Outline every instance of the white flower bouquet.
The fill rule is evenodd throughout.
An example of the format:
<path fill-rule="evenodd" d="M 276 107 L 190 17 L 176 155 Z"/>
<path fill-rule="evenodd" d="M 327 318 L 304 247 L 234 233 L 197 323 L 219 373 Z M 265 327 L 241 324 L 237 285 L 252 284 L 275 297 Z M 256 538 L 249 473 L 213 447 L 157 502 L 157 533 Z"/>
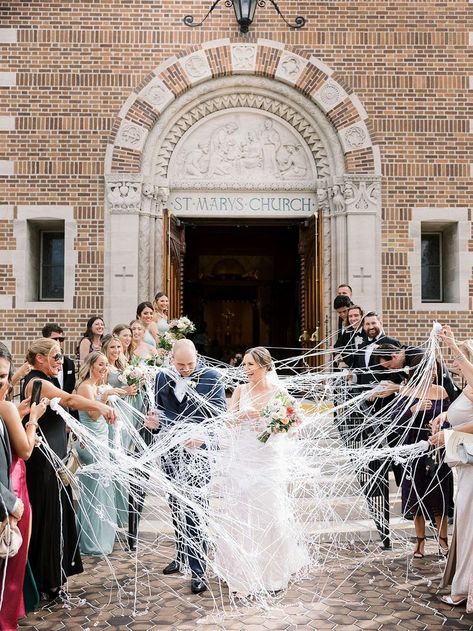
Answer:
<path fill-rule="evenodd" d="M 195 331 L 195 326 L 193 322 L 185 316 L 175 320 L 171 321 L 169 331 L 176 339 L 181 339 L 186 337 Z"/>
<path fill-rule="evenodd" d="M 267 420 L 267 429 L 258 436 L 258 440 L 265 444 L 272 434 L 287 433 L 289 430 L 299 426 L 302 421 L 299 414 L 298 406 L 296 400 L 285 392 L 280 392 L 274 398 L 263 410 L 262 414 L 262 418 Z"/>

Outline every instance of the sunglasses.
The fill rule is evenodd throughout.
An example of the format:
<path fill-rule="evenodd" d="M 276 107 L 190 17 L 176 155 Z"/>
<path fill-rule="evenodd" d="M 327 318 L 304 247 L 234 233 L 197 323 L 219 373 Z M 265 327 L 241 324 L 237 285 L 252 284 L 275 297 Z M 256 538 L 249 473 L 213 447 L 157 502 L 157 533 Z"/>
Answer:
<path fill-rule="evenodd" d="M 51 339 L 52 339 L 59 342 L 64 342 L 65 340 L 65 336 L 62 336 L 58 337 L 51 337 Z"/>
<path fill-rule="evenodd" d="M 55 361 L 60 361 L 62 362 L 64 358 L 64 355 L 61 353 L 57 353 L 51 358 Z"/>

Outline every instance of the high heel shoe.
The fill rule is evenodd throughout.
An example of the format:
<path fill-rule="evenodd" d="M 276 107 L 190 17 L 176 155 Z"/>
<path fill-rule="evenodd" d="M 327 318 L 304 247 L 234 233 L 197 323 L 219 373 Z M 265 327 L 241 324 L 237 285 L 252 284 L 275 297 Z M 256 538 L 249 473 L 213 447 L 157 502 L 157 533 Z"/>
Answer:
<path fill-rule="evenodd" d="M 416 539 L 417 543 L 413 553 L 413 558 L 417 559 L 421 559 L 424 558 L 424 553 L 420 551 L 422 543 L 425 541 L 425 536 L 423 537 L 416 537 Z"/>
<path fill-rule="evenodd" d="M 451 596 L 452 595 L 445 595 L 440 598 L 441 601 L 446 604 L 453 606 L 458 606 L 466 602 L 467 598 L 468 597 L 463 597 L 459 600 L 453 600 Z"/>
<path fill-rule="evenodd" d="M 449 550 L 447 537 L 443 537 L 439 536 L 438 538 L 439 548 L 439 553 L 443 555 L 445 557 L 447 557 Z M 441 542 L 445 542 L 443 546 Z"/>

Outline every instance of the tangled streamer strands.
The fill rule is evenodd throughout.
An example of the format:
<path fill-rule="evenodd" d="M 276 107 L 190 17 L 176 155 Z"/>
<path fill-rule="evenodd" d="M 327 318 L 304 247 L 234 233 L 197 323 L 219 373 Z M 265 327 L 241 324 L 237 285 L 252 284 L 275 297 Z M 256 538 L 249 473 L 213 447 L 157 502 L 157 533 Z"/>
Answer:
<path fill-rule="evenodd" d="M 76 436 L 77 445 L 87 448 L 90 461 L 79 469 L 73 488 L 81 503 L 82 537 L 93 537 L 93 525 L 97 520 L 118 532 L 114 544 L 132 559 L 136 572 L 125 581 L 116 574 L 113 555 L 104 555 L 112 582 L 110 600 L 137 613 L 143 588 L 150 591 L 150 577 L 160 580 L 146 561 L 175 539 L 167 500 L 174 498 L 182 508 L 198 517 L 203 544 L 191 539 L 180 543 L 190 549 L 200 546 L 198 554 L 206 559 L 206 574 L 212 581 L 213 614 L 221 620 L 247 606 L 268 608 L 276 599 L 266 580 L 259 585 L 260 576 L 271 574 L 272 567 L 261 568 L 257 546 L 268 545 L 265 558 L 277 565 L 280 559 L 293 559 L 294 567 L 278 568 L 279 573 L 286 571 L 288 583 L 303 581 L 316 570 L 320 579 L 318 598 L 324 592 L 323 567 L 336 558 L 349 574 L 360 564 L 372 561 L 379 552 L 379 543 L 393 546 L 392 558 L 406 557 L 406 571 L 419 578 L 410 562 L 410 523 L 401 518 L 399 508 L 386 515 L 382 501 L 389 489 L 388 469 L 392 463 L 401 465 L 406 476 L 410 465 L 430 448 L 426 441 L 402 444 L 411 427 L 404 414 L 415 398 L 422 398 L 430 386 L 432 372 L 441 357 L 436 326 L 423 346 L 422 360 L 410 382 L 409 395 L 400 408 L 400 396 L 376 410 L 370 400 L 374 390 L 354 384 L 348 370 L 337 370 L 323 340 L 318 347 L 275 363 L 279 386 L 297 399 L 303 424 L 294 432 L 272 437 L 263 445 L 252 427 L 254 442 L 247 452 L 242 453 L 240 439 L 245 424 L 235 425 L 230 412 L 223 412 L 190 387 L 186 395 L 211 418 L 196 424 L 183 418 L 163 425 L 158 433 L 143 431 L 144 415 L 127 399 L 109 397 L 118 417 L 105 441 L 59 406 L 56 399 L 50 403 Z M 207 360 L 221 375 L 227 394 L 246 381 L 242 369 Z M 129 505 L 140 517 L 136 551 L 127 550 L 127 530 Z M 142 392 L 145 410 L 155 407 L 155 374 L 169 368 L 154 368 Z M 260 511 L 260 528 L 247 529 L 247 510 Z M 56 469 L 63 465 L 44 441 L 40 446 Z M 229 564 L 233 569 L 236 594 L 230 593 L 225 579 Z M 391 506 L 399 504 L 401 491 L 391 484 Z M 206 449 L 185 448 L 186 441 L 199 439 Z M 65 604 L 72 607 L 76 604 L 66 587 Z M 165 473 L 170 462 L 175 471 L 171 477 Z M 101 489 L 100 495 L 94 492 L 94 480 Z M 399 438 L 395 446 L 390 439 L 394 433 Z M 84 541 L 97 548 L 99 541 Z"/>

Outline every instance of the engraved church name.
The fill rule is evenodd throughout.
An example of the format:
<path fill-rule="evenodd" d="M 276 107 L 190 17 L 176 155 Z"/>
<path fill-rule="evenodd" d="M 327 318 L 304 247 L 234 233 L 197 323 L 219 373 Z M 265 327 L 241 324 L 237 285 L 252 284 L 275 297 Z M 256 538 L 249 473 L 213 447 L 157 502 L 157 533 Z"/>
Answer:
<path fill-rule="evenodd" d="M 185 214 L 226 213 L 230 214 L 249 213 L 270 213 L 311 214 L 315 212 L 317 205 L 314 195 L 303 196 L 299 195 L 256 195 L 252 193 L 248 194 L 210 196 L 196 195 L 179 195 L 171 194 L 168 205 L 172 211 L 178 214 Z"/>

